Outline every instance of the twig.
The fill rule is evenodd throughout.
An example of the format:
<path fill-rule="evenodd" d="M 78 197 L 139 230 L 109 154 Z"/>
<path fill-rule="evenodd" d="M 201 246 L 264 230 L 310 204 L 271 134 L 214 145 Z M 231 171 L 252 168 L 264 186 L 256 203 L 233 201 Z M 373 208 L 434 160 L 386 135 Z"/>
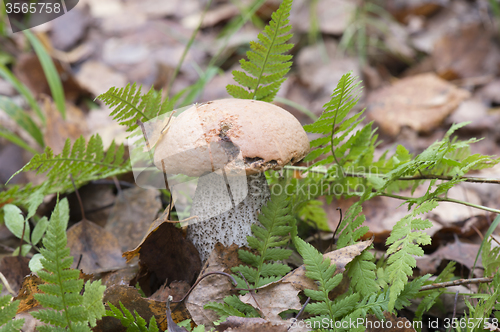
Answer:
<path fill-rule="evenodd" d="M 455 318 L 456 314 L 457 301 L 458 299 L 459 291 L 457 290 L 455 295 L 454 302 L 453 313 L 451 321 L 453 322 Z M 450 325 L 447 331 L 447 332 L 451 332 L 450 331 L 452 327 L 452 325 Z"/>
<path fill-rule="evenodd" d="M 254 296 L 255 295 L 251 292 L 253 291 L 249 291 L 249 292 L 259 309 L 260 310 L 262 311 L 260 304 L 259 304 Z M 238 271 L 238 272 L 241 276 L 245 282 L 248 288 L 250 288 L 250 286 L 248 282 L 244 276 L 241 272 L 242 271 Z"/>
<path fill-rule="evenodd" d="M 471 284 L 488 283 L 492 281 L 494 277 L 486 277 L 482 278 L 462 279 L 439 283 L 435 283 L 421 287 L 420 291 L 425 291 L 434 289 L 450 287 L 450 286 L 463 285 Z"/>
<path fill-rule="evenodd" d="M 402 177 L 395 180 L 405 181 L 428 180 L 434 180 L 432 179 L 447 181 L 455 180 L 456 177 L 430 174 L 426 175 L 422 174 L 418 176 L 406 177 Z M 483 178 L 475 177 L 458 177 L 458 179 L 463 180 L 463 182 L 479 183 L 500 184 L 500 179 Z M 326 174 L 328 170 L 324 169 L 309 169 L 309 167 L 303 166 L 285 166 L 286 169 L 292 169 L 305 171 L 315 173 L 319 173 Z M 347 177 L 367 178 L 368 175 L 374 176 L 378 176 L 382 177 L 386 174 L 377 174 L 369 173 L 371 174 L 359 173 L 346 172 L 343 174 Z"/>
<path fill-rule="evenodd" d="M 9 283 L 3 274 L 3 273 L 0 272 L 0 278 L 2 282 L 5 286 L 8 292 L 15 296 L 17 296 L 18 295 L 14 292 Z"/>
<path fill-rule="evenodd" d="M 85 213 L 83 206 L 83 204 L 81 198 L 79 194 L 79 192 L 75 184 L 72 174 L 70 174 L 71 181 L 75 190 L 75 193 L 79 202 L 80 207 L 82 216 L 83 221 L 84 220 L 86 220 Z"/>
<path fill-rule="evenodd" d="M 339 221 L 337 226 L 333 234 L 333 239 L 337 233 L 338 230 L 341 223 L 343 219 L 342 210 L 339 206 L 338 208 L 335 209 L 338 210 L 340 215 Z"/>
<path fill-rule="evenodd" d="M 309 296 L 299 312 L 297 314 L 295 318 L 292 318 L 292 324 L 288 327 L 287 331 L 291 329 L 294 324 L 298 319 L 303 312 L 305 308 L 308 304 L 310 300 L 310 298 Z"/>
<path fill-rule="evenodd" d="M 179 306 L 189 295 L 194 288 L 206 277 L 211 275 L 218 274 L 223 275 L 231 279 L 232 282 L 235 287 L 237 284 L 236 280 L 232 276 L 227 273 L 218 271 L 213 271 L 215 272 L 209 272 L 201 276 L 195 283 L 188 291 L 181 300 L 177 301 L 172 301 L 173 303 L 177 303 L 177 304 L 172 310 L 172 312 L 176 310 Z"/>
<path fill-rule="evenodd" d="M 500 210 L 479 205 L 468 202 L 450 198 L 442 197 L 434 197 L 433 199 L 437 201 L 444 202 L 451 202 L 468 206 L 494 213 L 499 214 L 500 214 Z M 407 200 L 411 201 L 417 199 L 413 197 L 402 196 L 383 192 L 378 194 L 381 196 L 384 196 L 403 200 Z"/>

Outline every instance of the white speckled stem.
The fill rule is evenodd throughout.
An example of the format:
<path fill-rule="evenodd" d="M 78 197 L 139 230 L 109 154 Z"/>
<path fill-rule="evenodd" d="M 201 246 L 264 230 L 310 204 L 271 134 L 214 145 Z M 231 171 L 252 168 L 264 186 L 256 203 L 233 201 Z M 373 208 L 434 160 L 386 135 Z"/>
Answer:
<path fill-rule="evenodd" d="M 193 200 L 192 216 L 198 216 L 200 221 L 188 226 L 187 238 L 191 240 L 200 253 L 200 258 L 204 264 L 217 242 L 220 242 L 227 247 L 235 242 L 239 247 L 247 244 L 246 236 L 251 235 L 251 225 L 258 222 L 257 214 L 270 196 L 269 188 L 264 173 L 246 176 L 246 182 L 244 176 L 229 179 L 215 173 L 200 178 Z M 230 203 L 236 200 L 236 206 Z M 249 190 L 245 198 L 244 193 Z M 221 213 L 216 211 L 226 211 Z M 228 181 L 231 185 L 227 185 Z"/>

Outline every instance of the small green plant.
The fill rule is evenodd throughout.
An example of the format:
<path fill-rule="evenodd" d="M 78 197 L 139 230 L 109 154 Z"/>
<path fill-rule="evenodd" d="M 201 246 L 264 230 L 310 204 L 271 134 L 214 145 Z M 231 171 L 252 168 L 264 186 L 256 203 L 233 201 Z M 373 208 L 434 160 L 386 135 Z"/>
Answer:
<path fill-rule="evenodd" d="M 40 249 L 42 257 L 41 262 L 43 270 L 38 271 L 38 275 L 46 283 L 38 286 L 43 293 L 34 295 L 36 300 L 45 308 L 32 313 L 34 317 L 49 325 L 37 327 L 39 331 L 54 331 L 59 330 L 80 331 L 90 331 L 90 327 L 96 326 L 96 321 L 102 318 L 105 312 L 102 300 L 105 286 L 101 285 L 101 281 L 87 281 L 83 294 L 80 294 L 85 282 L 79 278 L 81 271 L 70 268 L 74 258 L 69 255 L 70 251 L 67 247 L 66 229 L 69 218 L 69 208 L 67 200 L 63 199 L 57 203 L 50 220 L 46 235 L 43 239 L 44 248 Z"/>
<path fill-rule="evenodd" d="M 247 73 L 239 71 L 233 71 L 234 80 L 241 86 L 231 85 L 227 85 L 227 90 L 230 95 L 236 98 L 245 99 L 253 99 L 272 102 L 278 91 L 282 83 L 286 80 L 285 76 L 288 72 L 291 66 L 291 61 L 292 56 L 283 54 L 292 48 L 294 44 L 287 44 L 287 42 L 292 36 L 288 18 L 291 8 L 292 0 L 284 0 L 281 4 L 277 11 L 272 14 L 272 20 L 258 36 L 259 41 L 250 43 L 251 50 L 247 52 L 248 61 L 243 58 L 240 62 L 242 67 Z"/>
<path fill-rule="evenodd" d="M 19 331 L 23 326 L 24 322 L 24 318 L 15 320 L 14 318 L 16 314 L 19 304 L 20 300 L 12 301 L 12 296 L 8 295 L 0 297 L 0 332 L 10 332 Z M 0 285 L 0 292 L 2 289 L 2 285 Z"/>
<path fill-rule="evenodd" d="M 158 332 L 159 330 L 154 316 L 151 317 L 148 328 L 146 325 L 147 323 L 135 310 L 133 314 L 119 301 L 120 309 L 110 303 L 107 304 L 111 310 L 106 310 L 106 316 L 115 318 L 120 320 L 121 324 L 126 327 L 128 332 Z"/>
<path fill-rule="evenodd" d="M 258 217 L 262 226 L 256 225 L 252 225 L 252 232 L 253 236 L 248 236 L 247 240 L 250 247 L 259 254 L 255 254 L 245 250 L 238 250 L 239 258 L 248 265 L 237 266 L 231 270 L 235 273 L 233 277 L 237 280 L 239 288 L 257 288 L 278 280 L 291 270 L 289 266 L 282 263 L 276 262 L 286 259 L 291 255 L 292 251 L 287 249 L 281 248 L 289 242 L 291 234 L 296 234 L 295 220 L 291 213 L 291 207 L 287 194 L 283 192 L 279 195 L 273 195 L 264 207 Z M 251 306 L 242 302 L 236 295 L 225 297 L 224 303 L 211 302 L 203 307 L 215 311 L 221 316 L 221 320 L 225 320 L 228 316 L 253 317 L 259 317 L 258 312 Z"/>

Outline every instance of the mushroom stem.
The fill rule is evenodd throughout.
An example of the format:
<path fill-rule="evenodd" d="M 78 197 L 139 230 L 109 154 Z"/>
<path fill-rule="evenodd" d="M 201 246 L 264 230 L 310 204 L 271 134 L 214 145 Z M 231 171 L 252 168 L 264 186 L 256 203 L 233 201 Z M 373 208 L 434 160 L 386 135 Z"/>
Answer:
<path fill-rule="evenodd" d="M 202 262 L 206 261 L 217 242 L 221 242 L 224 246 L 228 246 L 234 243 L 240 246 L 247 245 L 246 237 L 252 234 L 250 226 L 258 221 L 257 215 L 262 206 L 270 197 L 269 187 L 264 173 L 243 176 L 228 176 L 223 172 L 213 172 L 199 178 L 198 185 L 193 199 L 192 216 L 198 216 L 198 222 L 188 225 L 187 236 L 199 251 Z"/>

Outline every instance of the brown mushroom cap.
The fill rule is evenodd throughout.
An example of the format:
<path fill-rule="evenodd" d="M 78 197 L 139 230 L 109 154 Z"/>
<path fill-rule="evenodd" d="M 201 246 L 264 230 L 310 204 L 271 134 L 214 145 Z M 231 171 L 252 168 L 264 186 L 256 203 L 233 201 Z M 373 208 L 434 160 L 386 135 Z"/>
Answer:
<path fill-rule="evenodd" d="M 154 156 L 154 163 L 161 170 L 170 174 L 184 174 L 190 176 L 199 176 L 230 165 L 235 169 L 245 169 L 247 175 L 262 172 L 269 169 L 279 169 L 287 164 L 296 162 L 302 159 L 309 151 L 309 141 L 306 134 L 298 120 L 287 111 L 275 105 L 265 102 L 253 100 L 231 99 L 222 99 L 191 107 L 174 119 L 170 128 L 167 133 L 157 144 Z"/>

